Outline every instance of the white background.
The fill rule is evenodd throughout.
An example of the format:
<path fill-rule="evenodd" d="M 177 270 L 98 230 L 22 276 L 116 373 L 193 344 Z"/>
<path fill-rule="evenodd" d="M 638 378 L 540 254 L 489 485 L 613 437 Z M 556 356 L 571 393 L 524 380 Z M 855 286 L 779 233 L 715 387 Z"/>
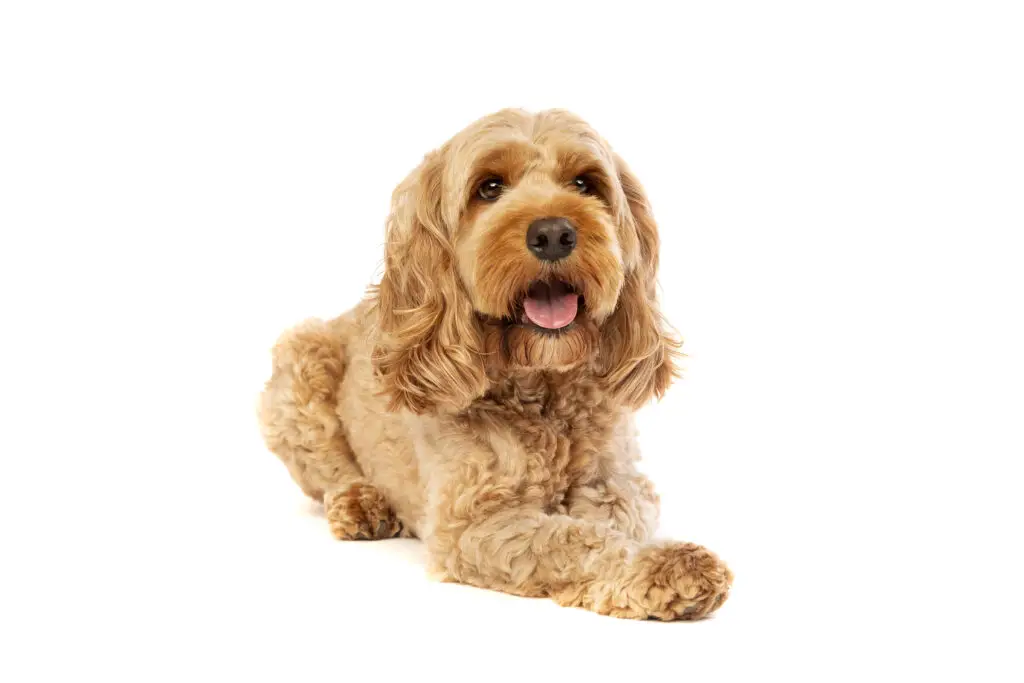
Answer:
<path fill-rule="evenodd" d="M 9 2 L 0 9 L 0 200 L 2 313 L 0 483 L 0 678 L 6 680 L 401 680 L 436 676 L 448 681 L 533 680 L 1021 680 L 1021 475 L 1024 405 L 1022 234 L 1024 223 L 1024 21 L 1012 2 L 691 3 L 418 3 L 85 3 Z M 334 316 L 354 304 L 377 275 L 389 192 L 425 153 L 477 117 L 506 106 L 568 108 L 587 118 L 629 162 L 647 187 L 661 227 L 663 308 L 686 339 L 686 376 L 663 401 L 640 414 L 646 468 L 663 494 L 663 535 L 707 544 L 730 562 L 737 576 L 731 600 L 713 619 L 695 624 L 633 623 L 426 579 L 419 542 L 340 543 L 259 439 L 253 410 L 277 333 L 307 316 Z"/>

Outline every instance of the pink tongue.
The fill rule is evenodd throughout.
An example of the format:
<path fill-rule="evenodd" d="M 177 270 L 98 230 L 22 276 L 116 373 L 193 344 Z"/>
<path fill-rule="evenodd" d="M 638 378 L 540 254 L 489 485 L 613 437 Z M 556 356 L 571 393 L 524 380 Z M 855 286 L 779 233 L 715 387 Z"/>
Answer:
<path fill-rule="evenodd" d="M 537 326 L 548 329 L 559 329 L 573 322 L 577 314 L 579 296 L 574 293 L 567 293 L 538 297 L 527 297 L 524 302 L 524 308 L 527 318 Z"/>

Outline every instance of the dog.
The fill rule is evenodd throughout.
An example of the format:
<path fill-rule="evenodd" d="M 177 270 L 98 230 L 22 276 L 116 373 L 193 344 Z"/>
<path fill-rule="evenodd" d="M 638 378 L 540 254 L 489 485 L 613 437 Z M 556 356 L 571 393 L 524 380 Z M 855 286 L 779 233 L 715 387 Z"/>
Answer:
<path fill-rule="evenodd" d="M 394 191 L 387 224 L 383 276 L 356 308 L 332 321 L 308 321 L 285 333 L 273 347 L 273 370 L 260 399 L 259 419 L 264 440 L 308 497 L 322 502 L 331 531 L 339 540 L 420 537 L 427 545 L 430 571 L 442 579 L 524 596 L 549 597 L 560 603 L 622 618 L 671 620 L 703 618 L 720 607 L 728 596 L 733 574 L 715 554 L 696 544 L 653 540 L 660 502 L 650 481 L 635 468 L 639 455 L 632 414 L 637 408 L 666 391 L 676 374 L 680 344 L 661 315 L 655 292 L 660 240 L 644 189 L 625 163 L 591 127 L 570 112 L 505 110 L 479 119 L 425 158 Z"/>

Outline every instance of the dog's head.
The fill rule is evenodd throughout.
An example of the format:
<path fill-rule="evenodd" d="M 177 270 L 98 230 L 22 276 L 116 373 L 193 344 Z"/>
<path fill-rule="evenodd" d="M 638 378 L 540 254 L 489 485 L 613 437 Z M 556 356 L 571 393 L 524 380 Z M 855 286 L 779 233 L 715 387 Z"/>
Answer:
<path fill-rule="evenodd" d="M 395 190 L 386 232 L 385 273 L 375 293 L 379 328 L 372 361 L 393 407 L 420 411 L 461 409 L 485 392 L 492 378 L 504 372 L 561 371 L 587 365 L 619 402 L 636 406 L 665 391 L 674 374 L 673 357 L 678 344 L 667 332 L 654 297 L 659 238 L 642 187 L 622 161 L 586 123 L 568 112 L 553 110 L 535 114 L 507 109 L 477 121 L 427 157 Z"/>

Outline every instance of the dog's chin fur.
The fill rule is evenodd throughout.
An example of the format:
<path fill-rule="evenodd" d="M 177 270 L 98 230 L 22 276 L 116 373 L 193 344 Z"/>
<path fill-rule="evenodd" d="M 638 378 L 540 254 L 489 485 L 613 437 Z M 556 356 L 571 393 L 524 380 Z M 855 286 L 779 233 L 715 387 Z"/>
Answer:
<path fill-rule="evenodd" d="M 558 330 L 546 330 L 527 323 L 488 318 L 484 317 L 484 348 L 488 366 L 488 375 L 492 378 L 503 374 L 530 370 L 543 371 L 547 370 L 564 372 L 593 362 L 596 358 L 599 347 L 600 328 L 582 311 L 576 320 L 566 327 Z"/>
<path fill-rule="evenodd" d="M 526 316 L 524 301 L 527 291 L 536 280 L 523 279 L 521 284 L 506 285 L 500 293 L 507 297 L 506 302 L 493 308 L 510 314 L 498 317 L 477 311 L 477 316 L 483 328 L 483 347 L 488 376 L 492 381 L 510 373 L 520 375 L 529 371 L 546 371 L 563 372 L 583 367 L 594 367 L 601 349 L 601 323 L 615 307 L 620 284 L 620 266 L 616 259 L 609 257 L 607 265 L 611 274 L 602 282 L 585 276 L 586 267 L 577 262 L 543 270 L 541 276 L 553 272 L 559 275 L 548 280 L 561 280 L 573 292 L 580 293 L 576 317 L 564 327 L 553 329 L 537 326 Z M 598 302 L 596 316 L 592 310 L 591 301 Z"/>

